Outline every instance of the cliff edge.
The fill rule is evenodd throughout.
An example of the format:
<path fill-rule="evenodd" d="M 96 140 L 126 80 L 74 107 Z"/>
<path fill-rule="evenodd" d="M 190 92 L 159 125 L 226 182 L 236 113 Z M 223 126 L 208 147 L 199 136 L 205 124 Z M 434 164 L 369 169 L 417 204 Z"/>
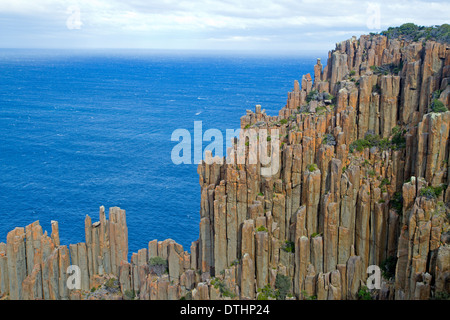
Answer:
<path fill-rule="evenodd" d="M 336 44 L 336 48 L 329 52 L 326 66 L 318 59 L 313 75 L 304 75 L 294 86 L 278 116 L 269 116 L 258 106 L 241 118 L 241 128 L 257 131 L 276 129 L 280 132 L 279 170 L 269 177 L 261 175 L 262 163 L 251 164 L 247 151 L 245 164 L 227 163 L 218 159 L 198 165 L 201 189 L 200 234 L 188 252 L 172 240 L 150 241 L 148 247 L 133 254 L 129 263 L 125 210 L 111 207 L 108 222 L 103 206 L 100 210 L 100 221 L 92 223 L 90 216 L 85 219 L 86 242 L 68 246 L 60 246 L 58 224 L 53 222 L 51 237 L 44 233 L 38 222 L 9 232 L 6 244 L 0 243 L 0 296 L 11 299 L 220 299 L 384 299 L 448 299 L 450 292 L 450 195 L 449 182 L 450 84 L 450 47 L 447 34 L 442 35 L 442 27 L 410 30 L 406 25 L 379 34 L 363 35 Z M 77 265 L 81 273 L 80 288 L 71 289 L 67 287 L 69 265 Z M 382 272 L 379 279 L 369 277 L 373 269 Z M 234 158 L 237 151 L 235 146 L 229 153 Z"/>

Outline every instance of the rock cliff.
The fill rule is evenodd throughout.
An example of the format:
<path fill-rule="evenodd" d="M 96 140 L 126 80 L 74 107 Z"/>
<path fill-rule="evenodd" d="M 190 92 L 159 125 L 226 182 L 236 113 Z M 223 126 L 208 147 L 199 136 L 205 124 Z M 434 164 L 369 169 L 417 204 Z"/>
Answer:
<path fill-rule="evenodd" d="M 328 55 L 326 66 L 318 59 L 313 75 L 304 75 L 294 86 L 278 116 L 269 116 L 258 106 L 241 118 L 241 129 L 278 129 L 280 134 L 280 168 L 270 178 L 261 174 L 262 163 L 251 164 L 247 151 L 245 164 L 234 164 L 216 160 L 202 162 L 198 167 L 201 190 L 200 235 L 187 251 L 173 240 L 150 241 L 148 247 L 133 253 L 128 261 L 128 236 L 125 211 L 111 207 L 108 221 L 102 206 L 99 222 L 93 223 L 88 215 L 85 221 L 86 242 L 68 246 L 60 245 L 57 221 L 52 224 L 51 236 L 43 232 L 39 222 L 10 231 L 6 244 L 0 242 L 0 296 L 11 299 L 193 299 L 330 299 L 433 299 L 448 298 L 450 293 L 450 209 L 449 168 L 450 98 L 450 44 L 429 40 L 391 38 L 381 35 L 365 35 L 339 43 Z M 79 266 L 81 274 L 81 289 L 68 289 L 67 284 L 69 264 Z M 379 266 L 382 274 L 379 288 L 367 290 L 370 266 Z M 229 153 L 236 157 L 235 147 Z"/>

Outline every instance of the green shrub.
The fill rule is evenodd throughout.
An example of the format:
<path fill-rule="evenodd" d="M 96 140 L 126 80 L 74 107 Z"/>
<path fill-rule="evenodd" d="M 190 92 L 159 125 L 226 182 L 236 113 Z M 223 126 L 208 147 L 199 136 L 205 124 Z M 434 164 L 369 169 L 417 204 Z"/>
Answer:
<path fill-rule="evenodd" d="M 317 90 L 313 90 L 309 92 L 306 97 L 306 102 L 308 102 L 308 103 L 313 100 L 317 100 L 318 98 L 318 92 Z"/>
<path fill-rule="evenodd" d="M 432 104 L 431 108 L 433 112 L 440 113 L 448 111 L 448 108 L 445 106 L 443 102 L 437 99 L 434 99 L 432 103 Z"/>
<path fill-rule="evenodd" d="M 450 294 L 446 292 L 436 292 L 434 297 L 430 298 L 430 300 L 450 300 Z"/>
<path fill-rule="evenodd" d="M 260 288 L 256 291 L 258 292 L 257 300 L 267 300 L 270 298 L 275 299 L 278 297 L 279 293 L 279 292 L 271 288 L 268 284 L 263 287 L 264 288 Z"/>
<path fill-rule="evenodd" d="M 236 259 L 232 261 L 230 265 L 231 266 L 235 266 L 236 264 L 236 266 L 240 264 L 238 263 L 240 263 L 238 259 Z"/>
<path fill-rule="evenodd" d="M 149 259 L 149 264 L 150 266 L 161 265 L 167 266 L 167 260 L 165 260 L 162 258 L 158 256 L 157 256 Z"/>
<path fill-rule="evenodd" d="M 255 230 L 258 232 L 268 232 L 267 228 L 264 227 L 264 226 L 260 226 Z"/>
<path fill-rule="evenodd" d="M 374 74 L 390 75 L 388 74 L 395 75 L 397 74 L 402 70 L 403 66 L 401 62 L 397 65 L 393 63 L 381 65 L 382 66 L 371 66 L 370 68 L 373 72 Z"/>
<path fill-rule="evenodd" d="M 370 292 L 366 286 L 362 286 L 358 292 L 358 296 L 359 300 L 372 300 L 372 297 Z"/>
<path fill-rule="evenodd" d="M 356 73 L 356 71 L 355 70 L 351 70 L 350 72 L 350 76 L 354 76 Z"/>
<path fill-rule="evenodd" d="M 420 192 L 420 196 L 423 196 L 429 199 L 435 199 L 439 197 L 442 193 L 445 188 L 444 184 L 436 187 L 431 186 L 422 188 Z"/>
<path fill-rule="evenodd" d="M 362 139 L 354 141 L 351 145 L 350 144 L 349 150 L 352 154 L 353 153 L 355 149 L 360 152 L 364 150 L 365 148 L 369 146 L 365 140 Z"/>
<path fill-rule="evenodd" d="M 192 291 L 188 291 L 185 296 L 180 299 L 181 300 L 192 300 Z"/>
<path fill-rule="evenodd" d="M 115 278 L 109 278 L 105 283 L 105 287 L 110 290 L 116 290 L 120 288 L 119 283 L 119 281 Z"/>
<path fill-rule="evenodd" d="M 397 126 L 392 129 L 392 137 L 391 141 L 390 146 L 393 150 L 398 150 L 406 147 L 406 139 L 404 136 L 404 135 L 406 132 L 406 130 L 402 130 Z"/>
<path fill-rule="evenodd" d="M 327 93 L 327 96 L 323 99 L 326 100 L 331 100 L 333 104 L 336 100 L 335 96 L 331 95 L 333 94 Z"/>
<path fill-rule="evenodd" d="M 331 134 L 326 134 L 323 139 L 322 142 L 322 144 L 334 146 L 336 145 L 336 141 L 333 135 Z"/>
<path fill-rule="evenodd" d="M 383 178 L 381 182 L 380 187 L 387 185 L 390 185 L 391 183 L 388 178 Z"/>
<path fill-rule="evenodd" d="M 355 150 L 359 152 L 363 151 L 365 148 L 369 148 L 376 147 L 382 150 L 386 150 L 390 148 L 390 149 L 397 150 L 406 147 L 406 141 L 403 135 L 407 132 L 398 129 L 393 135 L 392 139 L 390 140 L 386 138 L 381 138 L 380 136 L 369 133 L 366 134 L 364 139 L 359 139 L 355 141 L 350 144 L 349 150 L 352 154 Z"/>
<path fill-rule="evenodd" d="M 382 276 L 388 280 L 395 277 L 395 273 L 397 261 L 397 257 L 393 256 L 391 256 L 389 257 L 381 263 Z"/>
<path fill-rule="evenodd" d="M 318 169 L 316 164 L 311 164 L 307 166 L 307 169 L 310 171 L 308 172 L 313 172 L 317 170 Z"/>
<path fill-rule="evenodd" d="M 282 119 L 281 118 L 280 123 L 284 125 L 285 124 L 287 124 L 288 120 L 286 119 Z"/>
<path fill-rule="evenodd" d="M 281 249 L 286 252 L 293 253 L 295 249 L 295 245 L 294 242 L 290 241 L 288 241 L 286 240 L 282 246 Z"/>
<path fill-rule="evenodd" d="M 411 40 L 416 41 L 423 39 L 426 41 L 430 40 L 434 40 L 439 42 L 448 43 L 450 42 L 450 25 L 445 24 L 427 27 L 423 26 L 418 26 L 413 23 L 406 23 L 398 27 L 391 27 L 387 30 L 380 33 L 390 39 L 399 38 L 407 40 Z"/>
<path fill-rule="evenodd" d="M 130 300 L 134 300 L 136 296 L 134 291 L 132 290 L 126 290 L 124 294 L 125 297 Z"/>
<path fill-rule="evenodd" d="M 223 297 L 227 297 L 234 298 L 236 295 L 229 290 L 222 280 L 215 278 L 213 278 L 210 283 L 214 286 L 215 289 L 219 289 L 219 291 L 222 295 Z"/>
<path fill-rule="evenodd" d="M 403 200 L 401 192 L 396 192 L 393 197 L 394 198 L 390 200 L 391 208 L 395 209 L 398 214 L 401 214 L 402 212 L 403 204 Z"/>
<path fill-rule="evenodd" d="M 375 84 L 372 88 L 372 93 L 376 93 L 381 94 L 381 87 L 377 84 Z M 372 67 L 375 67 L 375 68 L 377 67 L 373 66 L 370 68 L 372 69 Z"/>
<path fill-rule="evenodd" d="M 316 113 L 320 115 L 321 114 L 325 114 L 323 113 L 327 111 L 327 107 L 325 106 L 321 106 L 316 108 Z"/>
<path fill-rule="evenodd" d="M 285 300 L 286 296 L 289 291 L 291 287 L 291 280 L 289 277 L 278 273 L 276 277 L 275 283 L 275 287 L 279 294 L 278 293 L 277 299 L 280 300 Z"/>
<path fill-rule="evenodd" d="M 153 257 L 149 259 L 149 266 L 150 272 L 154 273 L 158 276 L 160 276 L 166 272 L 167 270 L 168 264 L 167 260 L 165 260 L 160 257 Z"/>
<path fill-rule="evenodd" d="M 317 300 L 317 296 L 314 295 L 310 296 L 309 297 L 308 293 L 304 290 L 301 292 L 305 300 Z"/>

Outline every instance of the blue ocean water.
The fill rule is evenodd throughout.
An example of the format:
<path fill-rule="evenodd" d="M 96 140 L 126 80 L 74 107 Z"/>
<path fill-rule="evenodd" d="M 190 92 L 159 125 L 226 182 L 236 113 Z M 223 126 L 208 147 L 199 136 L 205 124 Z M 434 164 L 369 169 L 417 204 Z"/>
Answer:
<path fill-rule="evenodd" d="M 36 220 L 50 233 L 51 220 L 59 221 L 61 244 L 84 242 L 84 218 L 88 214 L 97 222 L 99 206 L 118 206 L 126 210 L 129 233 L 129 251 L 133 252 L 146 247 L 150 240 L 172 238 L 189 250 L 191 242 L 198 239 L 199 229 L 200 189 L 196 165 L 174 165 L 171 160 L 171 150 L 178 143 L 170 141 L 174 129 L 183 128 L 193 132 L 194 121 L 203 121 L 203 131 L 213 127 L 222 131 L 239 128 L 240 117 L 259 103 L 271 115 L 276 115 L 286 102 L 287 92 L 292 89 L 294 80 L 313 70 L 316 56 L 267 56 L 189 52 L 131 51 L 106 52 L 102 51 L 4 50 L 0 52 L 0 242 L 5 242 L 7 233 L 18 226 L 24 226 Z"/>

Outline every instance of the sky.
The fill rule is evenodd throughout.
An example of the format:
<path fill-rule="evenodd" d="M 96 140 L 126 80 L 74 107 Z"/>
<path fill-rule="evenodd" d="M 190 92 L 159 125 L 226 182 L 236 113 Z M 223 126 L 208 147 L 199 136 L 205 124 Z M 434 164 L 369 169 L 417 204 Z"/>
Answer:
<path fill-rule="evenodd" d="M 189 0 L 57 0 L 0 0 L 0 48 L 53 48 L 70 49 L 125 48 L 211 50 L 242 50 L 264 52 L 278 51 L 289 52 L 331 50 L 337 42 L 371 32 L 378 32 L 408 22 L 429 26 L 450 23 L 450 0 L 430 1 L 400 1 L 392 0 L 372 1 L 350 0 L 331 1 L 311 0 Z"/>

